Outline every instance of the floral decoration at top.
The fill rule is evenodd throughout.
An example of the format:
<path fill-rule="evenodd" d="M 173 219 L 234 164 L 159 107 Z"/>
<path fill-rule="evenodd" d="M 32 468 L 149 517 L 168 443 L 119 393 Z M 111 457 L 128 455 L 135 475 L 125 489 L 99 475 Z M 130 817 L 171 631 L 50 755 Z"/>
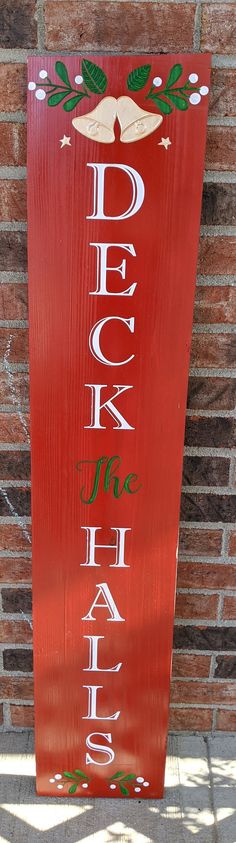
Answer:
<path fill-rule="evenodd" d="M 151 85 L 144 98 L 144 102 L 150 100 L 155 107 L 158 113 L 147 111 L 140 107 L 130 96 L 124 95 L 117 98 L 113 96 L 107 96 L 102 99 L 93 110 L 77 117 L 72 122 L 73 126 L 78 132 L 95 141 L 102 143 L 111 143 L 115 141 L 114 127 L 117 117 L 121 128 L 120 141 L 126 143 L 136 141 L 146 137 L 159 127 L 165 117 L 171 114 L 173 110 L 186 111 L 190 105 L 196 106 L 201 102 L 201 98 L 208 94 L 209 90 L 207 86 L 199 84 L 198 74 L 192 71 L 186 80 L 181 80 L 183 69 L 181 63 L 175 63 L 171 69 L 165 82 L 157 75 L 153 77 Z M 107 77 L 103 69 L 93 62 L 84 58 L 81 63 L 81 71 L 74 78 L 74 82 L 79 87 L 73 87 L 70 80 L 66 66 L 60 59 L 55 62 L 55 71 L 59 80 L 53 81 L 49 78 L 47 70 L 43 69 L 39 71 L 40 82 L 30 81 L 28 85 L 29 90 L 34 92 L 37 100 L 47 99 L 48 106 L 53 107 L 61 104 L 65 112 L 72 112 L 84 98 L 90 98 L 91 93 L 101 97 L 106 91 L 108 83 Z M 143 89 L 150 82 L 151 70 L 151 64 L 143 64 L 130 72 L 126 80 L 126 86 L 129 92 L 137 92 Z"/>

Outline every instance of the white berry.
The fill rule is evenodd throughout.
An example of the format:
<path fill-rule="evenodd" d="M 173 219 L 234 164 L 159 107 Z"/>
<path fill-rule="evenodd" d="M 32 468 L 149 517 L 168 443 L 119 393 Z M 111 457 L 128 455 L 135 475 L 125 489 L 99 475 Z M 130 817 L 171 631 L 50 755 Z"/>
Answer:
<path fill-rule="evenodd" d="M 192 93 L 189 98 L 189 100 L 192 105 L 196 105 L 200 103 L 201 99 L 201 98 L 200 94 L 196 93 Z"/>
<path fill-rule="evenodd" d="M 148 781 L 144 781 L 143 783 L 143 787 L 148 787 L 149 786 L 149 782 Z"/>
<path fill-rule="evenodd" d="M 200 89 L 199 93 L 203 96 L 207 95 L 209 92 L 209 88 L 206 86 L 201 86 Z"/>
<path fill-rule="evenodd" d="M 84 788 L 88 788 L 88 783 L 83 783 L 82 786 Z"/>
<path fill-rule="evenodd" d="M 198 80 L 198 75 L 195 73 L 191 73 L 189 76 L 189 81 L 192 83 L 196 83 Z"/>
<path fill-rule="evenodd" d="M 156 87 L 158 87 L 162 85 L 162 81 L 161 77 L 157 77 L 159 76 L 155 77 L 154 77 L 153 81 L 153 85 Z"/>
<path fill-rule="evenodd" d="M 110 787 L 110 789 L 116 789 L 116 785 L 115 784 L 111 784 Z"/>
<path fill-rule="evenodd" d="M 49 781 L 50 783 L 54 783 L 55 782 L 55 778 L 50 778 Z"/>
<path fill-rule="evenodd" d="M 57 787 L 57 789 L 63 789 L 63 785 L 62 784 L 58 784 Z"/>
<path fill-rule="evenodd" d="M 82 75 L 76 75 L 75 77 L 75 81 L 77 84 L 81 84 L 83 82 L 83 78 Z"/>
<path fill-rule="evenodd" d="M 144 782 L 144 778 L 140 776 L 138 776 L 136 780 L 138 783 L 142 783 Z"/>
<path fill-rule="evenodd" d="M 55 779 L 58 780 L 62 779 L 62 775 L 58 773 L 59 774 L 55 774 Z"/>
<path fill-rule="evenodd" d="M 140 787 L 136 787 L 134 788 L 135 792 L 140 792 L 141 790 L 141 788 Z"/>
<path fill-rule="evenodd" d="M 47 71 L 43 69 L 39 72 L 39 76 L 41 79 L 45 79 L 47 76 Z"/>
<path fill-rule="evenodd" d="M 46 94 L 44 90 L 39 88 L 39 89 L 36 90 L 35 95 L 38 100 L 44 100 L 46 96 Z"/>
<path fill-rule="evenodd" d="M 35 90 L 36 88 L 36 83 L 32 81 L 30 81 L 28 85 L 28 89 L 31 91 Z"/>

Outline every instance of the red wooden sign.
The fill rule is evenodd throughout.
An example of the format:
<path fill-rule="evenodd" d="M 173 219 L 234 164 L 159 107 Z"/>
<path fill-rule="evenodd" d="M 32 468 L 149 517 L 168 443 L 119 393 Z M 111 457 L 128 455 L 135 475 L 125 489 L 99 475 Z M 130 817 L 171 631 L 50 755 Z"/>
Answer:
<path fill-rule="evenodd" d="M 209 57 L 197 54 L 176 56 L 83 57 L 34 57 L 29 60 L 28 113 L 30 353 L 31 391 L 34 647 L 37 770 L 37 789 L 39 794 L 145 798 L 162 796 L 167 732 L 184 425 L 199 227 L 209 78 Z"/>

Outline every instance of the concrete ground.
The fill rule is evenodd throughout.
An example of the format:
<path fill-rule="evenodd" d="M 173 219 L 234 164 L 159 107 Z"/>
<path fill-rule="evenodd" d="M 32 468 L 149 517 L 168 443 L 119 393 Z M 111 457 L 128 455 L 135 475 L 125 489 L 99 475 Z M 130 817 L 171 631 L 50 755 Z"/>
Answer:
<path fill-rule="evenodd" d="M 0 843 L 100 843 L 236 843 L 236 737 L 231 736 L 210 738 L 194 736 L 170 736 L 166 771 L 165 797 L 162 801 L 148 800 L 142 801 L 101 799 L 95 800 L 47 798 L 35 796 L 35 770 L 32 733 L 0 734 Z"/>

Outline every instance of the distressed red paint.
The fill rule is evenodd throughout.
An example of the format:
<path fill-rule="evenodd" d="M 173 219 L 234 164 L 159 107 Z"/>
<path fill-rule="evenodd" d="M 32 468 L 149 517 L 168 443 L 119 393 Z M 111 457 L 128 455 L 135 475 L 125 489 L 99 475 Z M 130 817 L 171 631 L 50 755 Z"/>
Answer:
<path fill-rule="evenodd" d="M 207 97 L 184 112 L 174 110 L 153 133 L 138 142 L 122 143 L 117 119 L 114 144 L 97 143 L 74 130 L 71 120 L 96 108 L 99 97 L 84 98 L 72 114 L 38 99 L 29 91 L 28 171 L 31 411 L 34 640 L 37 788 L 39 794 L 59 795 L 105 796 L 162 797 L 167 733 L 183 441 L 204 156 Z M 131 93 L 125 86 L 130 70 L 147 63 L 147 57 L 100 57 L 91 57 L 108 75 L 107 97 L 129 96 L 142 108 L 156 115 L 155 103 L 144 98 L 149 88 Z M 95 170 L 101 164 L 116 164 L 105 173 L 105 208 L 107 216 L 119 216 L 130 204 L 131 179 L 121 166 L 137 171 L 146 190 L 138 212 L 124 219 L 97 219 L 94 213 Z M 209 84 L 209 58 L 201 55 L 167 56 L 148 56 L 152 77 L 166 78 L 174 63 L 182 63 L 184 80 L 195 70 L 202 86 Z M 111 295 L 100 294 L 97 278 L 101 249 L 92 244 L 115 243 L 108 251 L 107 266 L 117 267 L 126 259 L 125 273 L 107 272 L 106 285 Z M 43 67 L 55 80 L 55 57 L 30 58 L 28 79 L 35 80 Z M 100 405 L 118 394 L 113 401 L 127 426 L 104 407 L 99 413 L 100 428 L 95 422 L 95 405 L 100 388 Z M 80 59 L 74 56 L 63 58 L 72 81 L 79 72 Z M 159 145 L 162 137 L 172 140 L 169 148 Z M 94 325 L 102 324 L 99 344 Z M 72 140 L 61 148 L 60 140 L 64 135 Z M 100 752 L 90 746 L 93 741 L 102 747 Z M 124 251 L 119 243 L 134 247 Z M 92 540 L 104 548 L 92 548 Z M 101 737 L 87 740 L 93 732 Z M 117 771 L 124 774 L 110 781 Z"/>

